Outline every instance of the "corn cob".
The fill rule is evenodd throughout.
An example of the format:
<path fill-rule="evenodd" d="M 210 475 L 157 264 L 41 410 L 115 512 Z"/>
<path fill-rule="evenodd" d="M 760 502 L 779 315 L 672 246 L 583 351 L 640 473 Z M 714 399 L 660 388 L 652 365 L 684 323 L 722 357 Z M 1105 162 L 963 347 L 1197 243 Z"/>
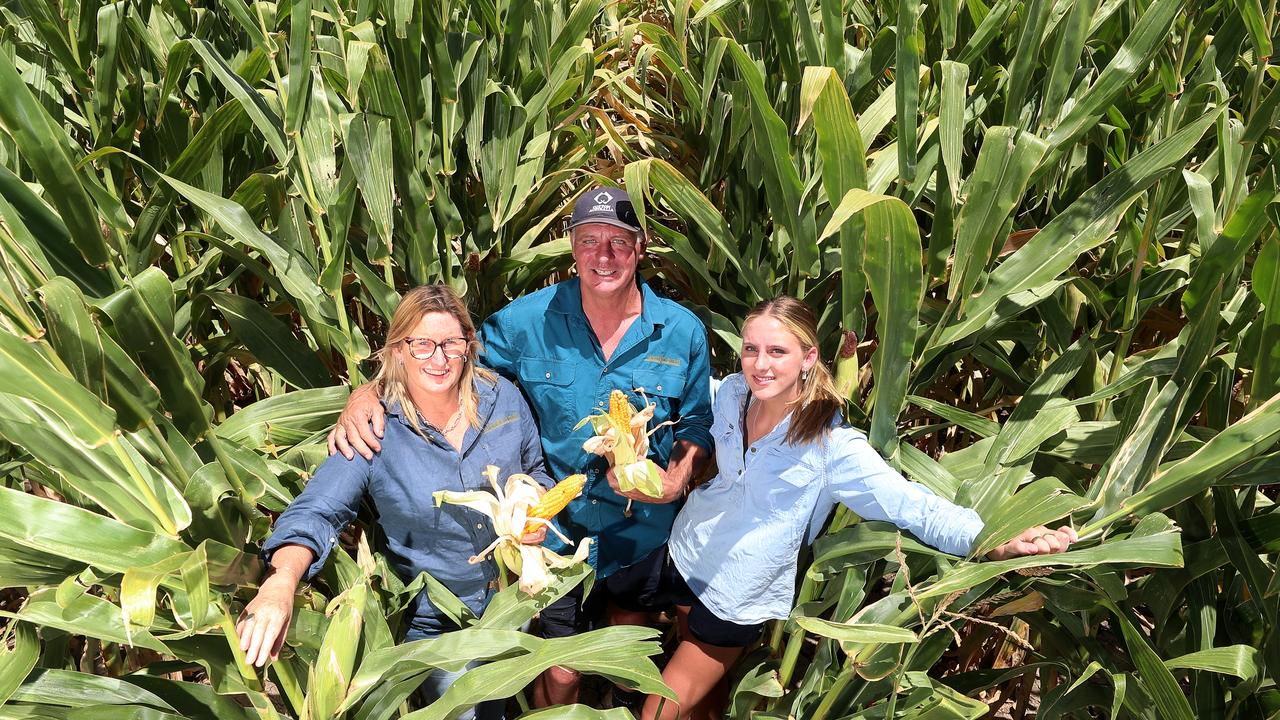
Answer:
<path fill-rule="evenodd" d="M 572 500 L 581 494 L 587 477 L 582 474 L 575 474 L 567 477 L 543 494 L 538 503 L 530 507 L 527 513 L 527 518 L 551 519 L 563 509 Z M 522 532 L 529 533 L 537 530 L 539 523 L 527 522 Z"/>
<path fill-rule="evenodd" d="M 625 393 L 618 389 L 613 389 L 610 395 L 610 407 L 609 414 L 615 425 L 621 433 L 627 431 L 630 427 L 631 419 L 634 411 Z"/>

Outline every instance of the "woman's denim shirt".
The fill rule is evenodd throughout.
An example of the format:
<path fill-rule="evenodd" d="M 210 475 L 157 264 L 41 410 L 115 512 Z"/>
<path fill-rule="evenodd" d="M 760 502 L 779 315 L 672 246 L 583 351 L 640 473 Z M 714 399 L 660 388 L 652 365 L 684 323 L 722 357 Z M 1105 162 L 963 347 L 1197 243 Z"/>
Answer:
<path fill-rule="evenodd" d="M 700 601 L 719 618 L 744 625 L 786 618 L 791 611 L 799 550 L 816 536 L 836 503 L 844 503 L 864 519 L 891 522 L 940 550 L 964 556 L 984 526 L 976 512 L 939 498 L 922 485 L 908 481 L 886 464 L 859 431 L 839 424 L 825 441 L 792 445 L 785 440 L 791 415 L 743 452 L 742 414 L 749 392 L 741 373 L 728 376 L 716 392 L 712 432 L 716 447 L 717 476 L 692 492 L 675 522 L 670 542 L 671 559 Z"/>
<path fill-rule="evenodd" d="M 460 453 L 437 431 L 422 423 L 423 436 L 414 431 L 399 404 L 389 404 L 381 451 L 370 462 L 358 454 L 350 461 L 338 453 L 328 458 L 278 520 L 263 549 L 266 559 L 281 545 L 294 544 L 310 548 L 317 557 L 305 575 L 309 579 L 323 567 L 342 529 L 355 518 L 362 497 L 368 496 L 377 514 L 379 549 L 402 580 L 408 582 L 424 571 L 445 585 L 479 615 L 490 597 L 490 582 L 498 577 L 493 560 L 472 565 L 467 561 L 496 539 L 490 519 L 477 511 L 449 503 L 437 508 L 431 494 L 438 490 L 492 490 L 482 472 L 488 464 L 498 466 L 500 479 L 523 471 L 548 488 L 552 483 L 544 469 L 540 436 L 522 395 L 509 381 L 499 378 L 495 386 L 477 378 L 474 382 L 481 429 L 467 428 Z M 422 592 L 410 606 L 412 629 L 430 634 L 452 628 Z"/>

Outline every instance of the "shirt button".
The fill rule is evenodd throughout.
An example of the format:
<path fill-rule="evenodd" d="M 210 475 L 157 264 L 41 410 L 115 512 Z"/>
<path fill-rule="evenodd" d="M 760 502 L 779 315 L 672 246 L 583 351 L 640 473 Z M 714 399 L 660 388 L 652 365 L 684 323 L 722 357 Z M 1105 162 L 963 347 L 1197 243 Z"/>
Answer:
<path fill-rule="evenodd" d="M 601 407 L 602 407 L 605 405 L 604 401 L 598 401 L 597 405 Z"/>
<path fill-rule="evenodd" d="M 663 388 L 662 385 L 657 385 L 656 388 L 657 391 L 662 391 Z"/>
<path fill-rule="evenodd" d="M 590 503 L 594 505 L 598 503 L 598 500 L 596 499 L 592 499 Z"/>
<path fill-rule="evenodd" d="M 477 523 L 476 526 L 477 529 L 483 529 L 483 524 L 481 523 Z"/>
<path fill-rule="evenodd" d="M 551 378 L 551 374 L 552 373 L 548 372 L 544 374 L 546 379 L 550 379 Z"/>

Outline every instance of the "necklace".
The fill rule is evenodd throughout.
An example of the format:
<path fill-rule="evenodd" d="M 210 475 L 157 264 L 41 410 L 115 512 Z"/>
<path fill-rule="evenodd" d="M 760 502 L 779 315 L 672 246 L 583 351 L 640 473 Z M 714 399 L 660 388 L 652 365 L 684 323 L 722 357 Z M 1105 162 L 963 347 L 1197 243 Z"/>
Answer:
<path fill-rule="evenodd" d="M 448 437 L 449 435 L 457 426 L 462 417 L 462 408 L 459 406 L 441 432 L 444 436 Z"/>

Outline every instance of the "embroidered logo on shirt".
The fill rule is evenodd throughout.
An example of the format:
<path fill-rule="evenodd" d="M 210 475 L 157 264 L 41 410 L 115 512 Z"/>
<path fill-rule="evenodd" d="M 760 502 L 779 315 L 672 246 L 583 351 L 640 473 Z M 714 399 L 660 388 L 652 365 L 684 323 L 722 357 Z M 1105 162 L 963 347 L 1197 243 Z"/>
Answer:
<path fill-rule="evenodd" d="M 518 420 L 518 414 L 513 412 L 513 413 L 499 419 L 493 421 L 487 425 L 483 430 L 486 432 L 492 431 L 505 425 Z"/>
<path fill-rule="evenodd" d="M 643 361 L 653 363 L 677 367 L 681 367 L 683 364 L 681 360 L 674 358 L 658 355 L 649 355 Z"/>

